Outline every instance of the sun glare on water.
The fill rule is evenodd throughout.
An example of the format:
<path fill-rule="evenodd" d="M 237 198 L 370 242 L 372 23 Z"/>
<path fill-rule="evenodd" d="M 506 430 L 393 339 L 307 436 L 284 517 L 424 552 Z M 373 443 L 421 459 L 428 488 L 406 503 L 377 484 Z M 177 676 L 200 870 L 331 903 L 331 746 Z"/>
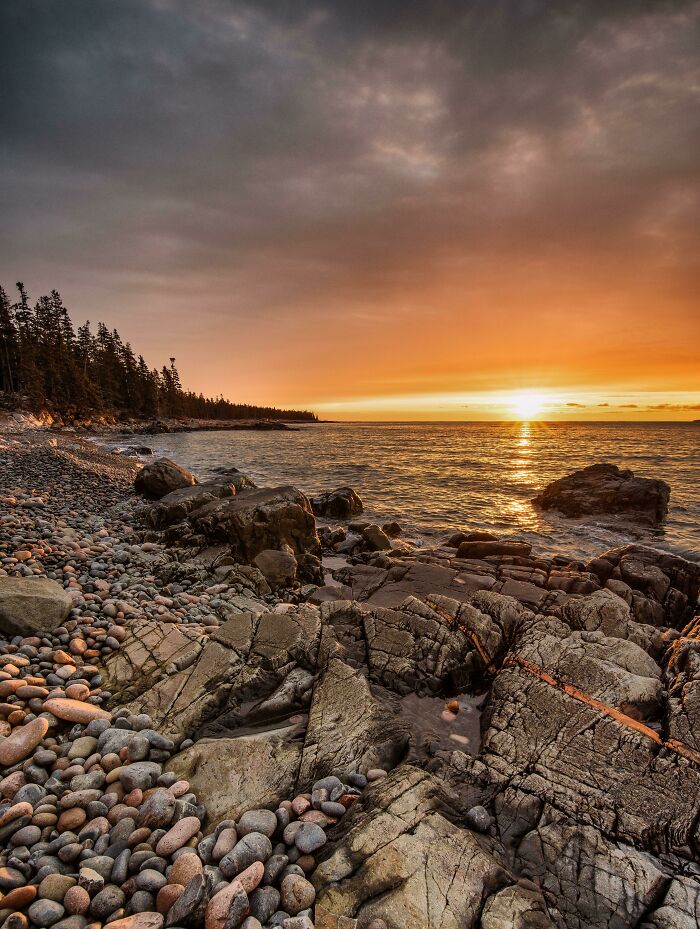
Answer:
<path fill-rule="evenodd" d="M 517 418 L 521 420 L 531 420 L 536 418 L 544 411 L 546 404 L 546 399 L 541 393 L 529 392 L 519 392 L 513 395 L 511 405 L 512 411 Z"/>

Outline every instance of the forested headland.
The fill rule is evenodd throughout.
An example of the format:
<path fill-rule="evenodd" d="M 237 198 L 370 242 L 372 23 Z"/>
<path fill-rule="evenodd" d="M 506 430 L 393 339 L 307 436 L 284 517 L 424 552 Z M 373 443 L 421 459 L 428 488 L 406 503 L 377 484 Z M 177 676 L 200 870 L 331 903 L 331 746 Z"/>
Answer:
<path fill-rule="evenodd" d="M 5 406 L 37 412 L 43 409 L 70 420 L 106 414 L 119 418 L 152 419 L 161 417 L 218 420 L 246 420 L 251 419 L 316 421 L 313 412 L 272 408 L 232 402 L 222 396 L 211 398 L 182 387 L 174 357 L 159 370 L 148 366 L 143 356 L 136 353 L 129 342 L 124 342 L 119 333 L 100 322 L 93 333 L 89 321 L 76 329 L 59 293 L 55 289 L 31 305 L 24 284 L 17 285 L 18 299 L 13 303 L 6 291 L 0 286 L 0 389 Z"/>

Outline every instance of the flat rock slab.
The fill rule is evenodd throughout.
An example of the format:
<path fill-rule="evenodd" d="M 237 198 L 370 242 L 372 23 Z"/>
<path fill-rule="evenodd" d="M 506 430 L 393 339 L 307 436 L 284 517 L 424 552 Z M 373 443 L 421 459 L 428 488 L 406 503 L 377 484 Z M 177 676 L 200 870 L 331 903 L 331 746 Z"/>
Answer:
<path fill-rule="evenodd" d="M 172 771 L 181 779 L 189 781 L 191 789 L 205 802 L 208 816 L 207 825 L 209 830 L 224 819 L 237 819 L 248 810 L 270 807 L 294 795 L 297 775 L 301 759 L 301 744 L 285 740 L 275 733 L 265 733 L 258 736 L 242 736 L 238 738 L 201 739 L 194 745 L 175 756 L 166 765 L 166 771 Z"/>
<path fill-rule="evenodd" d="M 72 596 L 53 580 L 46 578 L 22 578 L 0 577 L 0 632 L 7 637 L 19 635 L 27 637 L 37 635 L 42 636 L 60 626 L 68 615 L 73 604 Z"/>

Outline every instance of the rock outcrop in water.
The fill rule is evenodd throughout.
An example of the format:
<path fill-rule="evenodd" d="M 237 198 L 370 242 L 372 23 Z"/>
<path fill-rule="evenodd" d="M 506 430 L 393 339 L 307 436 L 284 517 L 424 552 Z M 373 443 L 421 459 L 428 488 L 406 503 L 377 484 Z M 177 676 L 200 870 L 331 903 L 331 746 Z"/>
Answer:
<path fill-rule="evenodd" d="M 310 501 L 314 515 L 332 519 L 348 519 L 363 512 L 363 504 L 358 494 L 350 487 L 342 487 L 313 497 Z"/>
<path fill-rule="evenodd" d="M 166 533 L 139 537 L 129 464 L 60 443 L 50 449 L 38 438 L 35 446 L 0 451 L 8 485 L 0 523 L 5 585 L 37 583 L 30 574 L 61 582 L 72 598 L 71 611 L 33 636 L 5 639 L 0 648 L 0 877 L 0 919 L 8 929 L 86 929 L 108 924 L 120 929 L 258 929 L 280 925 L 285 929 L 443 929 L 686 929 L 700 922 L 700 621 L 697 611 L 700 565 L 638 545 L 616 549 L 586 563 L 538 556 L 495 538 L 461 538 L 416 555 L 398 548 L 360 547 L 337 577 L 356 599 L 310 605 L 313 589 L 299 586 L 274 594 L 260 569 L 243 562 L 268 531 L 284 546 L 293 528 L 311 558 L 318 545 L 311 513 L 293 489 L 179 492 L 149 519 Z M 481 742 L 449 750 L 417 726 L 404 701 L 466 693 L 482 693 Z M 444 706 L 434 725 L 449 726 L 455 712 Z"/>
<path fill-rule="evenodd" d="M 571 518 L 597 514 L 624 515 L 628 519 L 653 525 L 661 523 L 667 514 L 671 487 L 663 480 L 637 477 L 629 470 L 622 470 L 611 464 L 595 464 L 550 483 L 532 502 L 546 510 L 554 509 Z"/>

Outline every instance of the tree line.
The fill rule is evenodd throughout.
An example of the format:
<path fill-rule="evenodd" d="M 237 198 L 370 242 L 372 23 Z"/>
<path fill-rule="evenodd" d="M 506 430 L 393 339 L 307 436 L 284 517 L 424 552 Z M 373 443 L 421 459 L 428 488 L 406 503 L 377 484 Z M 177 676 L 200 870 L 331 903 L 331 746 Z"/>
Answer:
<path fill-rule="evenodd" d="M 221 396 L 213 398 L 182 388 L 174 357 L 159 370 L 149 368 L 142 355 L 136 355 L 129 342 L 124 342 L 118 332 L 99 322 L 94 334 L 88 321 L 76 330 L 58 292 L 54 290 L 31 306 L 23 283 L 18 282 L 18 300 L 13 303 L 5 290 L 0 286 L 0 390 L 11 403 L 38 412 L 44 408 L 67 419 L 77 419 L 107 413 L 120 417 L 146 418 L 175 417 L 229 420 L 262 419 L 317 420 L 310 411 L 283 410 L 230 402 Z"/>

